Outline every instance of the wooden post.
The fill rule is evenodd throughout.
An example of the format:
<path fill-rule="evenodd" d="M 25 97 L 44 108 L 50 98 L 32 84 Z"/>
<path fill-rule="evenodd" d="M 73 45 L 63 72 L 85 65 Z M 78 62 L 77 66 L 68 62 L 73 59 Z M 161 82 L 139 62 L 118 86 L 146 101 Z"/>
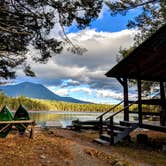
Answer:
<path fill-rule="evenodd" d="M 161 104 L 160 119 L 160 125 L 162 126 L 166 126 L 166 113 L 165 98 L 165 94 L 164 85 L 162 81 L 160 81 L 160 94 Z"/>
<path fill-rule="evenodd" d="M 32 122 L 31 126 L 30 137 L 29 138 L 33 139 L 34 137 L 34 130 L 35 122 Z"/>
<path fill-rule="evenodd" d="M 99 135 L 100 137 L 103 133 L 103 116 L 101 116 L 99 122 Z"/>
<path fill-rule="evenodd" d="M 124 110 L 124 121 L 129 121 L 129 108 L 127 107 L 128 105 L 128 82 L 126 78 L 124 78 L 123 81 L 124 97 L 124 107 L 126 107 Z"/>
<path fill-rule="evenodd" d="M 141 127 L 142 123 L 142 104 L 141 99 L 142 95 L 141 90 L 142 92 L 141 87 L 141 80 L 137 80 L 138 94 L 138 112 L 139 124 Z"/>
<path fill-rule="evenodd" d="M 113 124 L 113 116 L 111 116 L 110 119 L 110 125 L 109 123 L 110 127 L 109 125 L 110 131 L 110 145 L 113 145 L 114 143 L 114 137 Z"/>

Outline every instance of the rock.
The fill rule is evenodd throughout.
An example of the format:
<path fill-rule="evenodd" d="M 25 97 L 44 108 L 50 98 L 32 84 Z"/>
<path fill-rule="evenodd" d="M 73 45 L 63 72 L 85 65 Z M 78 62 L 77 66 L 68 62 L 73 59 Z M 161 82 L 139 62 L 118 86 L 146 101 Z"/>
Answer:
<path fill-rule="evenodd" d="M 117 162 L 112 166 L 124 166 L 124 165 L 121 161 L 119 161 Z"/>
<path fill-rule="evenodd" d="M 40 155 L 41 160 L 42 159 L 46 159 L 46 156 L 42 155 Z"/>

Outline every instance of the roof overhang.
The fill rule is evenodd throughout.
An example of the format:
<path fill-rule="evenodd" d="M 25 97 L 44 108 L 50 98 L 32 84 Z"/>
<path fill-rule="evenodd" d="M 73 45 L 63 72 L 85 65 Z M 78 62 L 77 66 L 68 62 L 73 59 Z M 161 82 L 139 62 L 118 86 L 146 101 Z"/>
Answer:
<path fill-rule="evenodd" d="M 134 79 L 138 79 L 152 81 L 166 81 L 166 23 L 165 25 L 160 28 L 160 29 L 144 42 L 139 46 L 124 59 L 121 61 L 109 71 L 106 74 L 107 77 L 123 78 Z"/>

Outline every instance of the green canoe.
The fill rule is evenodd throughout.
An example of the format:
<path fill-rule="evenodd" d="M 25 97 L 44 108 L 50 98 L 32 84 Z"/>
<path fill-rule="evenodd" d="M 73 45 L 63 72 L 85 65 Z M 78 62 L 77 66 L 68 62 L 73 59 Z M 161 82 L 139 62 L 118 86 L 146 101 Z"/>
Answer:
<path fill-rule="evenodd" d="M 29 120 L 30 118 L 29 114 L 24 106 L 21 104 L 15 114 L 14 119 L 15 120 Z M 24 134 L 25 131 L 28 125 L 29 124 L 22 124 L 24 125 L 20 124 L 17 124 L 15 125 L 17 129 L 18 129 L 20 134 Z"/>
<path fill-rule="evenodd" d="M 10 111 L 7 106 L 4 106 L 0 113 L 0 121 L 9 121 L 13 120 L 13 115 Z M 7 136 L 12 127 L 12 124 L 8 125 L 10 124 L 0 124 L 0 130 L 4 128 L 4 130 L 0 132 L 0 137 L 3 138 Z"/>

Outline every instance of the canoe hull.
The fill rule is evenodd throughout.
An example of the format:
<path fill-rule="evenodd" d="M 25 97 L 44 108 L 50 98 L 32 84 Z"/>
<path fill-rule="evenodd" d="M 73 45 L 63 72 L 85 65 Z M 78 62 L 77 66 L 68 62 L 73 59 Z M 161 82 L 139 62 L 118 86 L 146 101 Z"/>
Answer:
<path fill-rule="evenodd" d="M 29 114 L 26 109 L 23 105 L 20 105 L 20 106 L 16 112 L 14 118 L 14 120 L 29 120 L 30 118 Z M 22 124 L 17 124 L 15 125 L 18 130 L 20 134 L 24 134 L 26 129 L 28 126 L 29 125 L 24 123 Z"/>
<path fill-rule="evenodd" d="M 0 113 L 0 121 L 9 121 L 13 120 L 13 115 L 7 107 L 6 105 L 5 108 L 4 106 Z M 12 124 L 0 124 L 0 132 L 1 130 L 0 135 L 1 138 L 5 138 L 8 134 L 9 132 L 12 128 Z"/>

